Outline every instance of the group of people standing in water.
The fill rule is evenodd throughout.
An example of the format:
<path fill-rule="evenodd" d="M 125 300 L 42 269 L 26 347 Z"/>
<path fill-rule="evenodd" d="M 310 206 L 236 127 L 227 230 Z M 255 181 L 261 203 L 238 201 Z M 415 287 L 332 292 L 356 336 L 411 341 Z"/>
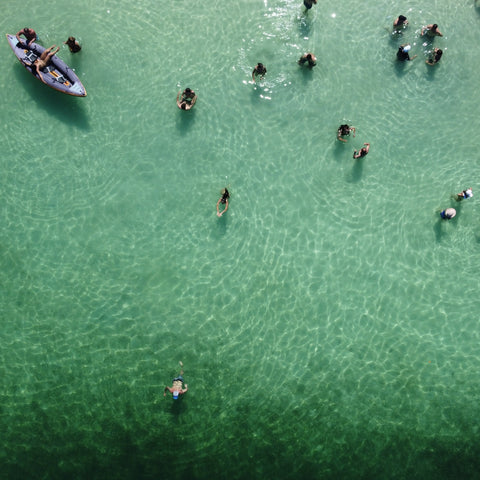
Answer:
<path fill-rule="evenodd" d="M 436 23 L 425 26 L 421 28 L 421 37 L 425 36 L 431 40 L 432 43 L 436 36 L 441 37 L 443 36 Z M 393 34 L 402 35 L 408 24 L 408 20 L 404 15 L 400 15 L 393 23 Z M 400 61 L 410 61 L 417 57 L 417 55 L 410 57 L 409 53 L 411 46 L 408 42 L 400 46 L 397 52 L 397 59 Z M 432 50 L 430 58 L 425 61 L 427 65 L 433 66 L 437 64 L 442 57 L 443 53 L 442 49 L 436 47 Z M 453 196 L 456 201 L 460 201 L 473 197 L 473 189 L 470 187 L 454 195 Z M 445 220 L 449 220 L 455 217 L 457 212 L 454 207 L 449 207 L 449 208 L 441 210 L 440 215 L 441 219 Z"/>
<path fill-rule="evenodd" d="M 436 36 L 443 36 L 439 29 L 437 24 L 431 24 L 421 28 L 421 36 L 425 36 L 433 41 Z M 409 51 L 411 50 L 411 44 L 407 43 L 400 45 L 397 52 L 397 59 L 400 61 L 409 61 L 415 59 L 417 55 L 410 57 Z M 404 30 L 408 27 L 408 20 L 404 15 L 400 15 L 393 23 L 393 34 L 398 35 L 402 35 Z M 442 57 L 443 53 L 441 49 L 435 47 L 429 59 L 426 60 L 426 64 L 433 66 L 437 64 Z"/>
<path fill-rule="evenodd" d="M 177 97 L 177 106 L 183 110 L 188 110 L 192 108 L 197 100 L 197 96 L 193 90 L 187 88 L 182 92 L 178 92 Z M 224 188 L 218 201 L 216 206 L 217 210 L 217 216 L 220 217 L 228 210 L 228 200 L 230 196 L 227 188 Z M 353 138 L 356 134 L 356 128 L 347 124 L 341 124 L 337 131 L 337 140 L 347 143 L 347 138 L 353 131 Z M 421 32 L 421 36 L 426 36 L 433 42 L 434 38 L 438 36 L 442 37 L 443 35 L 438 28 L 438 25 L 434 23 L 422 27 Z M 397 55 L 397 59 L 402 62 L 414 60 L 418 55 L 410 56 L 411 44 L 405 43 L 398 48 Z M 403 15 L 399 15 L 395 20 L 393 24 L 393 34 L 398 35 L 403 35 L 404 30 L 409 26 L 408 19 Z M 307 52 L 299 59 L 298 64 L 301 66 L 305 65 L 312 69 L 316 64 L 316 57 L 311 52 Z M 432 66 L 438 64 L 444 52 L 439 48 L 435 48 L 432 50 L 430 58 L 426 59 L 426 64 Z M 254 68 L 252 72 L 252 81 L 255 82 L 258 76 L 262 81 L 267 72 L 266 66 L 259 62 Z M 353 159 L 360 159 L 364 157 L 369 153 L 370 147 L 370 143 L 365 142 L 362 148 L 353 151 Z M 455 196 L 458 201 L 473 197 L 472 188 L 468 188 Z M 457 214 L 454 208 L 449 208 L 442 211 L 440 215 L 442 219 L 451 219 Z M 307 13 L 315 3 L 317 5 L 317 0 L 304 0 L 304 4 Z M 220 210 L 220 205 L 225 205 L 224 209 Z"/>

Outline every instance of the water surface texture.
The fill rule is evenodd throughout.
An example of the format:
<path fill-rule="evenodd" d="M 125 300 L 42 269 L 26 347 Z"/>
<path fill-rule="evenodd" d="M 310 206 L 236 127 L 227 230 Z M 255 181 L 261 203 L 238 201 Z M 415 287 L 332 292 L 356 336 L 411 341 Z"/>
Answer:
<path fill-rule="evenodd" d="M 0 477 L 8 479 L 478 479 L 480 398 L 479 297 L 480 244 L 478 162 L 480 121 L 478 100 L 480 8 L 471 0 L 344 2 L 320 0 L 307 14 L 300 0 L 260 0 L 183 2 L 166 0 L 49 2 L 43 5 L 30 1 L 3 5 L 2 32 L 15 33 L 26 25 L 35 28 L 43 45 L 62 44 L 59 56 L 74 68 L 87 89 L 87 98 L 73 98 L 50 89 L 27 73 L 4 40 L 0 44 L 1 131 L 0 336 Z M 179 371 L 179 360 L 184 363 L 188 393 L 177 403 L 162 391 Z M 194 88 L 199 100 L 190 112 L 179 111 L 175 102 L 178 90 Z M 214 207 L 225 185 L 231 192 L 229 211 L 219 219 Z M 399 65 L 395 54 L 401 43 L 411 43 L 415 60 Z M 301 69 L 296 62 L 307 50 L 316 53 L 318 64 L 313 70 Z M 357 128 L 346 144 L 336 141 L 336 128 L 345 122 Z M 429 40 L 419 36 L 423 25 L 437 23 L 444 36 Z M 402 35 L 391 35 L 392 22 L 401 13 L 411 22 Z M 250 72 L 258 61 L 268 68 L 264 80 L 253 85 Z M 435 46 L 444 49 L 443 59 L 433 68 L 424 63 Z M 74 34 L 84 48 L 75 56 L 61 43 Z M 474 198 L 457 203 L 451 194 L 473 186 Z M 371 144 L 369 156 L 355 161 L 351 155 L 366 142 Z M 458 210 L 454 220 L 441 222 L 439 212 L 451 206 Z"/>

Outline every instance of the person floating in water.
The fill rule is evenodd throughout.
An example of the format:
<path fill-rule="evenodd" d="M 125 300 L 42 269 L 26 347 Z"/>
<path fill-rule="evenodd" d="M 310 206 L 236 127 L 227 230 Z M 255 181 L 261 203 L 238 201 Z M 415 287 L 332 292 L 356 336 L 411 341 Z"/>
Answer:
<path fill-rule="evenodd" d="M 343 124 L 338 128 L 337 133 L 337 139 L 341 141 L 346 143 L 348 141 L 345 139 L 341 137 L 348 136 L 349 136 L 352 131 L 353 131 L 353 137 L 355 137 L 356 131 L 355 127 L 351 127 L 347 124 Z"/>
<path fill-rule="evenodd" d="M 180 109 L 184 110 L 188 110 L 192 108 L 197 100 L 197 96 L 194 91 L 189 88 L 186 88 L 181 94 L 181 98 L 180 96 L 180 92 L 178 92 L 177 97 L 177 105 Z"/>
<path fill-rule="evenodd" d="M 436 24 L 431 24 L 424 27 L 422 28 L 421 33 L 422 37 L 425 34 L 430 37 L 439 36 L 443 36 L 443 35 L 438 29 L 438 25 Z"/>
<path fill-rule="evenodd" d="M 166 386 L 164 390 L 164 398 L 166 395 L 167 390 L 171 393 L 174 400 L 178 400 L 179 396 L 185 394 L 188 390 L 188 386 L 185 382 L 185 388 L 183 388 L 184 380 L 183 375 L 184 373 L 183 368 L 183 364 L 180 360 L 179 364 L 182 367 L 179 375 L 172 380 L 172 387 Z"/>
<path fill-rule="evenodd" d="M 314 68 L 312 67 L 316 66 L 316 57 L 311 53 L 306 53 L 299 59 L 298 63 L 302 66 L 306 63 L 308 62 L 308 67 L 310 68 Z"/>
<path fill-rule="evenodd" d="M 264 76 L 267 72 L 267 70 L 265 66 L 261 63 L 258 63 L 255 67 L 252 72 L 252 79 L 255 83 L 256 77 L 256 76 L 260 75 L 260 80 L 263 80 Z"/>
<path fill-rule="evenodd" d="M 441 218 L 445 220 L 449 220 L 455 217 L 456 215 L 456 210 L 453 208 L 448 208 L 440 212 L 440 214 Z"/>
<path fill-rule="evenodd" d="M 403 15 L 399 15 L 399 17 L 395 20 L 393 24 L 393 28 L 394 32 L 398 33 L 402 33 L 401 30 L 402 29 L 406 28 L 408 24 L 408 22 L 407 18 Z"/>
<path fill-rule="evenodd" d="M 306 7 L 307 11 L 312 8 L 313 4 L 317 4 L 317 0 L 304 0 L 304 6 Z"/>
<path fill-rule="evenodd" d="M 59 51 L 59 47 L 56 47 L 56 45 L 53 45 L 42 52 L 41 56 L 34 61 L 30 66 L 34 75 L 39 77 L 42 82 L 46 83 L 44 79 L 41 71 L 49 65 L 53 56 Z"/>
<path fill-rule="evenodd" d="M 78 53 L 81 49 L 81 47 L 78 41 L 72 36 L 70 36 L 67 41 L 63 42 L 69 47 L 71 53 Z"/>
<path fill-rule="evenodd" d="M 443 54 L 443 52 L 441 49 L 437 48 L 435 48 L 433 54 L 433 55 L 430 59 L 426 60 L 426 63 L 429 65 L 434 65 L 438 63 L 441 58 Z"/>
<path fill-rule="evenodd" d="M 217 202 L 216 206 L 217 212 L 217 216 L 220 217 L 227 211 L 229 204 L 228 200 L 230 196 L 228 189 L 225 187 L 226 188 L 222 189 L 221 194 L 222 195 Z M 225 206 L 224 210 L 220 212 L 219 208 L 220 204 L 224 204 Z"/>
<path fill-rule="evenodd" d="M 414 54 L 414 56 L 410 58 L 409 53 L 411 46 L 410 44 L 406 44 L 400 46 L 397 52 L 397 59 L 401 61 L 408 61 L 412 60 L 418 56 Z"/>
<path fill-rule="evenodd" d="M 33 42 L 37 39 L 37 35 L 35 31 L 28 27 L 26 27 L 18 32 L 17 31 L 16 37 L 18 41 L 21 45 L 25 45 L 26 47 L 30 47 Z M 26 38 L 26 43 L 20 38 L 22 35 Z"/>
<path fill-rule="evenodd" d="M 473 197 L 473 192 L 471 187 L 469 187 L 469 188 L 457 194 L 457 200 L 459 201 Z"/>
<path fill-rule="evenodd" d="M 357 150 L 354 151 L 353 158 L 356 159 L 364 157 L 369 153 L 370 144 L 368 143 L 364 143 L 364 147 L 357 151 Z"/>

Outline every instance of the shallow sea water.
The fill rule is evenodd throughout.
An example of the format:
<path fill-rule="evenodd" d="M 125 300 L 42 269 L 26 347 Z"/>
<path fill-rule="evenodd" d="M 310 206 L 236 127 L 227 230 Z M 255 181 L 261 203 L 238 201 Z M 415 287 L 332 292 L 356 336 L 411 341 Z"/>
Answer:
<path fill-rule="evenodd" d="M 307 13 L 298 1 L 186 2 L 51 2 L 47 7 L 26 0 L 27 10 L 10 3 L 0 20 L 4 33 L 14 33 L 27 24 L 35 28 L 43 45 L 59 44 L 74 34 L 84 49 L 73 57 L 64 45 L 58 55 L 74 68 L 88 91 L 87 98 L 72 98 L 49 89 L 25 72 L 5 41 L 1 44 L 1 154 L 0 312 L 0 464 L 3 478 L 175 479 L 329 478 L 475 479 L 479 468 L 479 302 L 480 234 L 477 200 L 479 110 L 477 98 L 480 9 L 473 1 L 374 2 L 364 6 L 322 0 Z M 179 403 L 161 394 L 178 371 L 182 359 L 189 391 Z M 175 107 L 176 93 L 188 86 L 198 92 L 198 104 L 188 113 Z M 226 185 L 232 194 L 228 214 L 218 219 L 214 205 Z M 410 41 L 416 60 L 400 65 L 394 60 L 398 45 Z M 436 22 L 445 36 L 428 43 L 419 35 L 422 25 Z M 319 63 L 312 71 L 300 69 L 296 62 L 305 51 L 314 51 Z M 411 23 L 400 38 L 390 34 L 394 18 L 403 12 Z M 358 129 L 345 145 L 336 140 L 336 129 L 345 122 Z M 441 63 L 433 68 L 424 63 L 434 45 L 445 50 Z M 251 83 L 251 70 L 261 60 L 269 70 L 263 82 Z M 457 204 L 450 195 L 472 185 L 475 198 Z M 351 154 L 365 142 L 372 143 L 368 157 L 354 162 Z M 450 222 L 439 221 L 440 209 L 455 206 L 458 216 Z"/>

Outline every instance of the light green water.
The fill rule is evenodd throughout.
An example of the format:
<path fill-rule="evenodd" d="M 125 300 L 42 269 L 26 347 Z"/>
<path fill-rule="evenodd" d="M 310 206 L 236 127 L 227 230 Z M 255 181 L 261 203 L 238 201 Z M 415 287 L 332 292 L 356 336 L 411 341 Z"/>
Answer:
<path fill-rule="evenodd" d="M 479 454 L 479 306 L 480 228 L 478 220 L 478 53 L 480 10 L 473 2 L 426 1 L 397 4 L 389 0 L 359 5 L 322 0 L 305 15 L 301 1 L 199 2 L 80 2 L 7 5 L 0 21 L 4 33 L 14 33 L 27 24 L 35 28 L 43 45 L 59 44 L 74 34 L 84 48 L 74 57 L 64 45 L 58 55 L 74 68 L 88 91 L 86 99 L 72 98 L 47 88 L 24 70 L 4 40 L 0 45 L 1 130 L 0 337 L 0 464 L 6 478 L 336 478 L 476 478 Z M 433 68 L 424 64 L 432 45 L 419 36 L 422 25 L 436 22 L 444 35 L 432 43 L 445 51 L 441 62 Z M 183 360 L 189 391 L 177 404 L 161 394 L 178 370 L 178 361 Z M 192 111 L 180 112 L 175 103 L 176 93 L 189 85 L 199 96 Z M 410 41 L 416 60 L 399 66 L 394 57 L 399 44 Z M 223 186 L 231 191 L 229 212 L 219 220 L 214 207 Z M 411 23 L 401 39 L 390 36 L 391 23 L 402 12 Z M 336 140 L 336 129 L 344 122 L 356 126 L 357 134 L 344 145 Z M 312 71 L 301 70 L 295 61 L 308 50 L 316 53 L 318 64 Z M 260 60 L 268 69 L 264 82 L 251 83 L 252 68 Z M 472 185 L 475 198 L 457 204 L 450 195 Z M 368 157 L 354 162 L 351 154 L 365 142 L 372 144 Z M 450 222 L 439 221 L 439 210 L 455 206 L 458 216 Z"/>

